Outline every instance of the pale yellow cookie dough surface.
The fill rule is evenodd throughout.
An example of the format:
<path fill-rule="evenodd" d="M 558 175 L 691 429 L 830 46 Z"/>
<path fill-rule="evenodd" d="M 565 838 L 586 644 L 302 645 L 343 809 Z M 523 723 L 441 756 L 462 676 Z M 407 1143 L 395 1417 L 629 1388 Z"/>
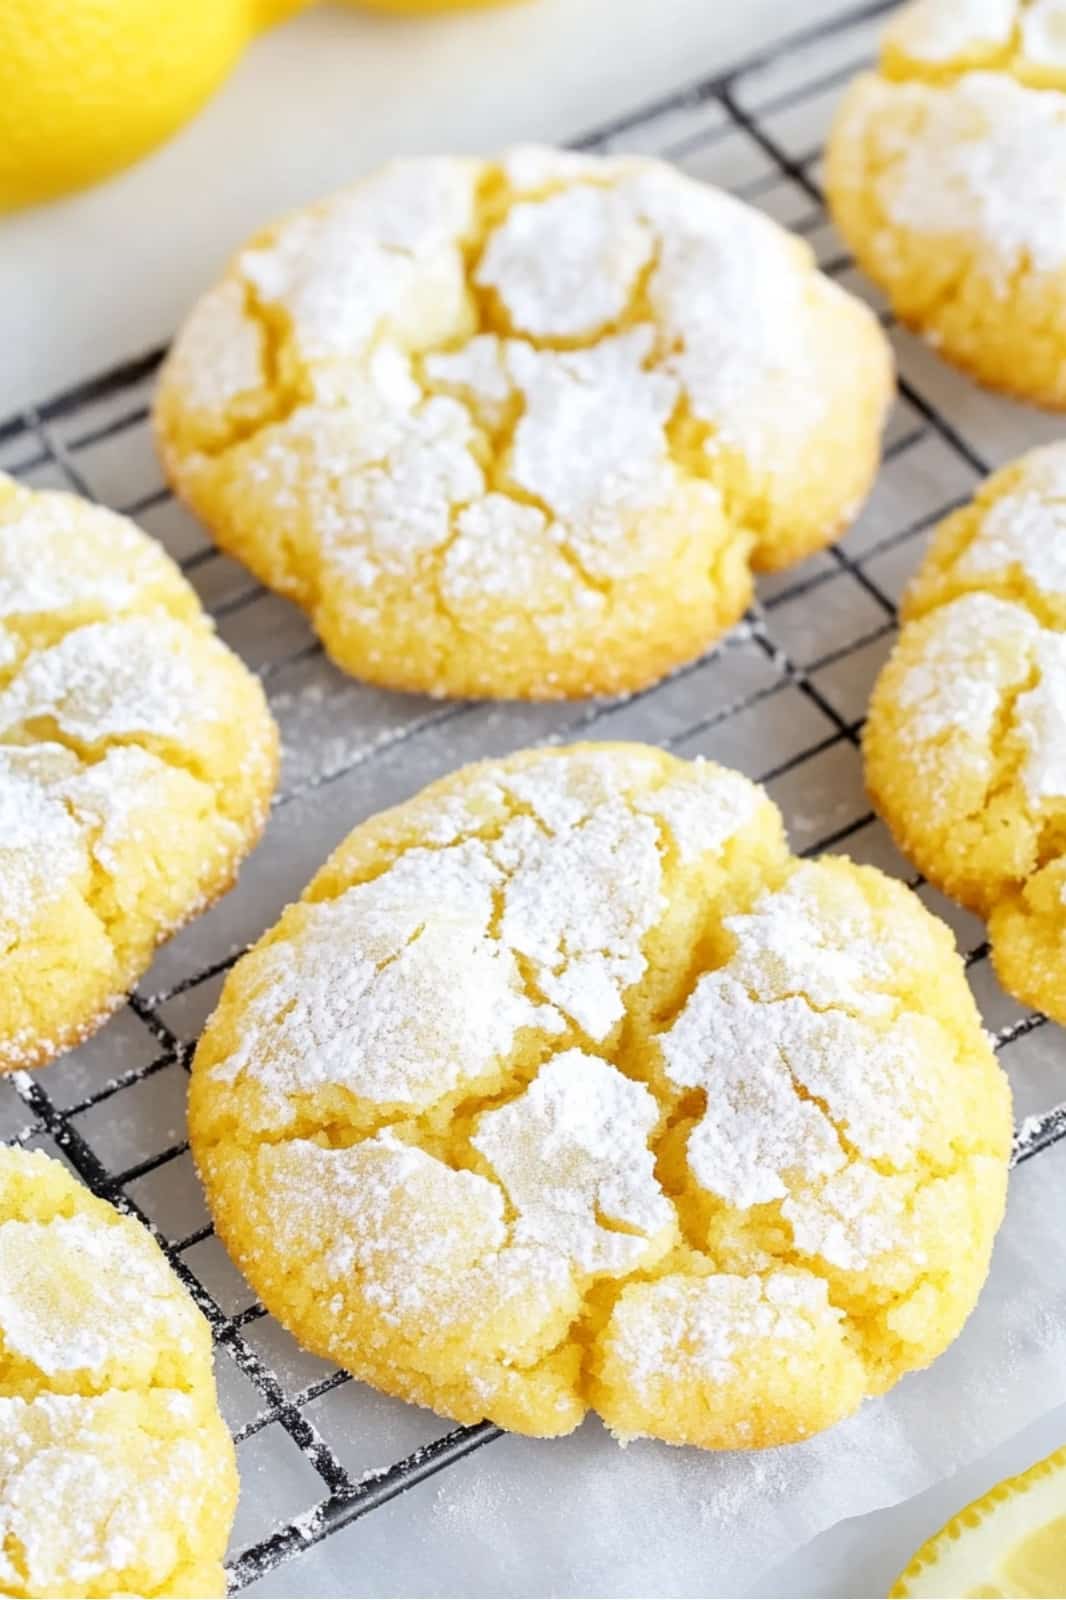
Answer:
<path fill-rule="evenodd" d="M 146 1230 L 82 1188 L 60 1163 L 41 1154 L 0 1147 L 0 1594 L 14 1597 L 223 1596 L 226 1588 L 222 1560 L 238 1496 L 234 1448 L 217 1409 L 209 1328 Z"/>
<path fill-rule="evenodd" d="M 42 1064 L 98 1027 L 147 967 L 157 943 L 225 890 L 262 827 L 276 777 L 277 736 L 258 682 L 214 636 L 194 594 L 164 552 L 129 521 L 68 494 L 25 490 L 0 473 L 0 1071 Z"/>
<path fill-rule="evenodd" d="M 993 960 L 1002 982 L 1020 999 L 1066 1021 L 1066 444 L 1036 450 L 987 479 L 972 503 L 946 518 L 906 596 L 901 636 L 875 687 L 864 737 L 867 781 L 873 799 L 904 850 L 932 882 L 988 920 Z"/>
<path fill-rule="evenodd" d="M 1055 409 L 1066 407 L 1066 90 L 1066 32 L 1057 0 L 914 0 L 895 16 L 885 36 L 879 70 L 858 77 L 844 96 L 829 142 L 826 170 L 828 197 L 835 220 L 859 262 L 887 295 L 896 313 L 948 358 L 991 386 Z"/>
<path fill-rule="evenodd" d="M 590 745 L 528 753 L 464 770 L 356 828 L 276 926 L 233 969 L 194 1059 L 190 1107 L 191 1143 L 220 1235 L 266 1305 L 309 1348 L 384 1390 L 468 1423 L 484 1417 L 535 1436 L 568 1433 L 591 1408 L 622 1438 L 641 1434 L 712 1448 L 766 1447 L 814 1434 L 934 1357 L 957 1335 L 981 1287 L 1004 1200 L 1011 1122 L 1008 1090 L 979 1022 L 950 933 L 902 885 L 841 858 L 802 863 L 788 852 L 778 812 L 762 791 L 737 774 L 637 745 Z"/>
<path fill-rule="evenodd" d="M 158 437 L 170 480 L 225 548 L 306 609 L 334 661 L 358 676 L 393 687 L 445 695 L 548 698 L 635 689 L 698 654 L 742 614 L 751 593 L 751 569 L 784 566 L 835 538 L 859 507 L 877 467 L 881 421 L 892 389 L 891 355 L 873 315 L 816 271 L 808 247 L 750 208 L 659 163 L 522 148 L 491 162 L 453 159 L 399 161 L 337 196 L 288 217 L 249 243 L 192 312 L 165 366 L 155 411 Z"/>

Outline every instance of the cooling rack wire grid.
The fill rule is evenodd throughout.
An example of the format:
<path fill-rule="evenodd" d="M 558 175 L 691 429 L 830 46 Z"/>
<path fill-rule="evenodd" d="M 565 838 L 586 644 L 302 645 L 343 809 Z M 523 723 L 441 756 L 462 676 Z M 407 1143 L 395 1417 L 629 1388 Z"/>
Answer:
<path fill-rule="evenodd" d="M 230 1555 L 231 1588 L 244 1591 L 294 1557 L 500 1436 L 493 1425 L 453 1428 L 426 1413 L 373 1394 L 301 1351 L 256 1303 L 212 1234 L 183 1134 L 187 1067 L 196 1038 L 234 958 L 301 889 L 326 854 L 358 821 L 464 762 L 533 744 L 587 738 L 644 739 L 686 756 L 709 755 L 767 784 L 803 854 L 838 848 L 908 879 L 958 935 L 983 1014 L 1012 1076 L 1019 1120 L 1013 1160 L 1030 1161 L 1066 1134 L 1066 1103 L 1045 1104 L 1057 1045 L 1042 1016 L 1024 1013 L 996 986 L 980 924 L 914 877 L 869 809 L 862 785 L 859 737 L 867 695 L 896 628 L 896 601 L 934 525 L 994 466 L 1057 432 L 1055 423 L 973 389 L 897 326 L 843 252 L 823 210 L 819 156 L 835 101 L 850 74 L 872 60 L 885 0 L 877 0 L 794 36 L 721 76 L 708 78 L 590 133 L 581 146 L 659 155 L 755 204 L 810 241 L 825 272 L 875 304 L 896 346 L 902 382 L 873 499 L 840 545 L 760 584 L 758 601 L 738 628 L 710 654 L 649 691 L 608 703 L 504 707 L 393 696 L 345 678 L 329 666 L 302 616 L 217 552 L 163 485 L 150 437 L 148 403 L 161 351 L 99 375 L 0 424 L 0 466 L 34 486 L 70 488 L 133 516 L 178 559 L 226 639 L 262 677 L 284 737 L 285 773 L 264 842 L 245 866 L 237 890 L 166 946 L 130 1002 L 100 1035 L 44 1072 L 0 1078 L 0 1139 L 63 1156 L 92 1189 L 148 1223 L 213 1326 L 222 1404 L 237 1444 L 245 1488 Z"/>

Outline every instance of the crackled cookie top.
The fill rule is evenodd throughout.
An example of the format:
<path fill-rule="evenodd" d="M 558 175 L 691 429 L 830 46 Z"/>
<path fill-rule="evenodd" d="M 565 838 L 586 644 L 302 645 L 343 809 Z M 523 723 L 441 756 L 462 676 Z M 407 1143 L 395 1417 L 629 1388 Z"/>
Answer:
<path fill-rule="evenodd" d="M 145 1230 L 84 1191 L 59 1163 L 41 1155 L 0 1147 L 0 1594 L 14 1596 L 223 1595 L 226 1587 L 221 1562 L 236 1501 L 234 1450 L 217 1410 L 208 1327 Z"/>
<path fill-rule="evenodd" d="M 863 266 L 889 294 L 896 310 L 949 356 L 991 384 L 1053 406 L 1066 405 L 1066 220 L 1060 198 L 1066 185 L 1066 14 L 1059 0 L 916 0 L 902 7 L 885 34 L 880 71 L 858 77 L 845 97 L 831 138 L 827 170 L 829 195 L 836 220 Z"/>
<path fill-rule="evenodd" d="M 545 696 L 634 687 L 700 650 L 745 607 L 752 565 L 779 566 L 831 539 L 856 508 L 875 467 L 880 422 L 891 381 L 886 345 L 870 314 L 815 271 L 809 249 L 752 209 L 655 161 L 599 158 L 536 148 L 512 150 L 495 162 L 447 159 L 397 162 L 351 189 L 287 218 L 250 243 L 192 313 L 165 368 L 155 417 L 170 477 L 225 546 L 308 610 L 338 663 L 373 680 L 440 693 Z"/>
<path fill-rule="evenodd" d="M 874 692 L 865 739 L 868 781 L 874 798 L 902 845 L 931 880 L 989 919 L 993 959 L 1006 986 L 1023 999 L 1066 1021 L 1066 962 L 1060 954 L 1066 923 L 1066 554 L 1066 446 L 1054 445 L 1033 452 L 986 480 L 973 502 L 944 521 L 908 593 L 901 636 Z"/>
<path fill-rule="evenodd" d="M 156 943 L 226 886 L 263 823 L 276 763 L 276 737 L 258 684 L 214 638 L 192 592 L 160 548 L 127 520 L 69 495 L 26 491 L 0 473 L 0 1070 L 37 1065 L 92 1030 L 145 968 Z"/>
<path fill-rule="evenodd" d="M 637 745 L 538 751 L 466 770 L 357 828 L 277 925 L 234 969 L 195 1056 L 190 1109 L 192 1145 L 222 1237 L 269 1307 L 311 1348 L 386 1390 L 468 1421 L 487 1416 L 526 1433 L 565 1433 L 592 1407 L 617 1431 L 720 1447 L 775 1444 L 825 1427 L 951 1340 L 979 1290 L 1002 1205 L 1010 1122 L 1006 1088 L 983 1035 L 950 936 L 901 885 L 842 860 L 801 863 L 789 855 L 774 806 L 740 775 Z"/>

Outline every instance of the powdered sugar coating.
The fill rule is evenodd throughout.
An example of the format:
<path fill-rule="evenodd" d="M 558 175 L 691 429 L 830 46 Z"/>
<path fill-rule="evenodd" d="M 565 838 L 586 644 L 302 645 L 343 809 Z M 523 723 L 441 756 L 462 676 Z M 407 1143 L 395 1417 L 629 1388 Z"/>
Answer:
<path fill-rule="evenodd" d="M 659 1108 L 651 1093 L 599 1059 L 573 1049 L 550 1059 L 524 1094 L 500 1108 L 479 1117 L 473 1145 L 490 1164 L 518 1214 L 514 1235 L 516 1242 L 534 1241 L 563 1251 L 583 1272 L 624 1275 L 662 1255 L 676 1232 L 674 1213 L 655 1178 L 648 1138 L 659 1118 Z"/>
<path fill-rule="evenodd" d="M 1066 769 L 1066 449 L 1059 443 L 1010 463 L 980 486 L 973 501 L 950 515 L 935 532 L 928 554 L 907 591 L 902 632 L 874 690 L 864 738 L 869 791 L 901 844 L 933 883 L 988 919 L 992 956 L 1005 987 L 1032 1007 L 1066 1016 L 1059 918 Z"/>
<path fill-rule="evenodd" d="M 45 1223 L 0 1219 L 0 1343 L 9 1358 L 17 1358 L 49 1379 L 76 1373 L 98 1376 L 126 1363 L 153 1369 L 158 1348 L 164 1343 L 191 1353 L 196 1347 L 201 1325 L 192 1303 L 178 1291 L 163 1255 L 147 1246 L 143 1235 L 128 1227 L 102 1226 L 97 1218 L 78 1214 Z"/>
<path fill-rule="evenodd" d="M 1056 444 L 1031 453 L 1022 460 L 1014 487 L 993 501 L 957 562 L 956 574 L 970 582 L 1016 569 L 1045 596 L 1066 596 L 1066 450 Z"/>
<path fill-rule="evenodd" d="M 763 216 L 653 160 L 590 158 L 528 148 L 489 161 L 398 161 L 351 189 L 283 220 L 238 254 L 225 281 L 196 309 L 165 370 L 156 416 L 169 472 L 225 545 L 310 609 L 336 659 L 369 678 L 442 693 L 553 695 L 627 686 L 639 670 L 627 657 L 694 650 L 738 614 L 753 544 L 773 565 L 828 539 L 865 486 L 889 380 L 887 354 L 871 318 L 815 272 L 809 251 Z M 850 432 L 855 444 L 807 485 L 809 451 L 838 448 Z M 213 363 L 209 339 L 237 314 L 246 331 Z"/>
<path fill-rule="evenodd" d="M 640 1398 L 652 1397 L 663 1384 L 697 1381 L 711 1389 L 723 1388 L 738 1376 L 747 1360 L 769 1348 L 777 1359 L 790 1360 L 795 1347 L 812 1342 L 812 1324 L 839 1322 L 841 1313 L 829 1304 L 825 1284 L 814 1277 L 790 1273 L 771 1273 L 764 1279 L 725 1274 L 699 1279 L 668 1277 L 625 1296 L 613 1316 L 609 1332 L 611 1354 Z"/>
<path fill-rule="evenodd" d="M 1066 637 L 1042 628 L 1024 606 L 978 593 L 964 595 L 933 614 L 925 628 L 925 643 L 920 657 L 902 676 L 896 694 L 905 718 L 906 736 L 920 745 L 932 743 L 945 734 L 964 734 L 971 743 L 969 758 L 977 769 L 991 775 L 1004 737 L 1020 741 L 1024 754 L 1019 773 L 1026 798 L 1034 806 L 1066 795 Z M 1006 728 L 999 727 L 1006 707 Z"/>
<path fill-rule="evenodd" d="M 793 1438 L 853 1409 L 879 1370 L 928 1359 L 946 1338 L 938 1289 L 905 1333 L 880 1321 L 946 1246 L 936 1174 L 949 1174 L 967 1195 L 974 1161 L 985 1161 L 980 1220 L 952 1200 L 951 1247 L 962 1252 L 944 1282 L 983 1271 L 1010 1138 L 1005 1098 L 948 935 L 903 889 L 845 862 L 798 863 L 787 855 L 772 806 L 742 777 L 635 745 L 536 751 L 466 771 L 356 829 L 274 931 L 234 968 L 196 1054 L 190 1099 L 190 1136 L 219 1230 L 267 1305 L 314 1349 L 384 1388 L 468 1421 L 484 1416 L 529 1433 L 567 1432 L 591 1404 L 619 1431 L 718 1445 L 746 1443 L 775 1354 L 795 1380 L 759 1439 Z M 401 965 L 427 940 L 441 981 L 429 990 Z"/>
<path fill-rule="evenodd" d="M 974 72 L 946 89 L 930 89 L 921 84 L 884 85 L 883 94 L 897 101 L 910 99 L 920 120 L 920 134 L 903 139 L 879 185 L 886 211 L 895 224 L 929 235 L 970 235 L 997 270 L 1005 291 L 1010 274 L 1024 264 L 1036 272 L 1055 272 L 1066 263 L 1066 221 L 1056 200 L 1066 182 L 1066 97 L 1057 91 L 1031 89 L 1002 74 Z"/>
<path fill-rule="evenodd" d="M 912 0 L 895 15 L 885 34 L 885 46 L 914 62 L 944 68 L 972 66 L 975 61 L 1017 53 L 1014 65 L 1025 64 L 1054 69 L 1066 67 L 1066 13 L 1061 0 Z"/>
<path fill-rule="evenodd" d="M 51 751 L 0 748 L 0 875 L 5 889 L 0 904 L 0 952 L 47 904 L 62 892 L 63 885 L 87 869 L 86 849 L 80 831 L 59 796 L 51 791 L 56 776 L 61 782 L 77 769 L 77 761 L 55 746 Z"/>
<path fill-rule="evenodd" d="M 911 0 L 897 12 L 885 34 L 885 45 L 916 61 L 939 64 L 947 64 L 976 50 L 993 50 L 1006 46 L 1011 40 L 1021 9 L 1020 0 Z"/>
<path fill-rule="evenodd" d="M 1059 0 L 959 0 L 922 0 L 903 9 L 888 29 L 879 71 L 859 74 L 844 96 L 827 150 L 827 187 L 833 216 L 856 259 L 885 292 L 898 318 L 924 335 L 939 353 L 991 387 L 1057 410 L 1066 403 L 1062 302 L 1066 257 L 1066 229 L 1059 200 L 1066 177 L 1066 14 Z"/>
<path fill-rule="evenodd" d="M 17 1595 L 224 1593 L 221 1559 L 237 1498 L 233 1448 L 216 1407 L 208 1327 L 145 1229 L 89 1195 L 60 1164 L 39 1154 L 0 1148 L 0 1590 Z"/>
<path fill-rule="evenodd" d="M 928 633 L 927 647 L 902 678 L 899 688 L 900 704 L 907 715 L 913 738 L 923 743 L 950 731 L 963 732 L 980 747 L 988 744 L 1004 694 L 1019 677 L 1018 663 L 1039 636 L 1040 629 L 1026 609 L 993 596 L 978 593 L 966 595 L 945 607 Z M 1001 647 L 990 651 L 984 646 L 992 639 Z"/>
<path fill-rule="evenodd" d="M 187 625 L 162 617 L 95 623 L 73 631 L 52 647 L 34 653 L 0 694 L 0 738 L 17 724 L 46 719 L 77 740 L 92 744 L 117 736 L 146 735 L 180 743 L 187 740 L 199 722 L 218 719 L 223 711 L 212 699 L 210 680 L 188 647 Z"/>
<path fill-rule="evenodd" d="M 1066 69 L 1066 8 L 1061 0 L 1032 0 L 1022 11 L 1019 20 L 1022 58 L 1036 66 L 1060 70 Z"/>

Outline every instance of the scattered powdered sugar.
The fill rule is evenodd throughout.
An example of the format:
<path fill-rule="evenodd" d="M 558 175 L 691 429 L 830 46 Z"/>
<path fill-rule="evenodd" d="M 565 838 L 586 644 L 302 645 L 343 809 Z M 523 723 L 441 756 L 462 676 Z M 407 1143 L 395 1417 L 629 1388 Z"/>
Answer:
<path fill-rule="evenodd" d="M 565 530 L 536 507 L 524 504 L 505 495 L 493 493 L 462 509 L 456 521 L 456 535 L 445 554 L 441 572 L 441 593 L 446 602 L 463 607 L 504 600 L 519 606 L 535 591 L 539 602 L 529 617 L 544 635 L 559 637 L 568 625 L 574 609 L 580 625 L 587 625 L 589 611 L 602 611 L 607 604 L 603 594 L 578 582 L 571 564 L 562 552 L 566 544 Z"/>
<path fill-rule="evenodd" d="M 688 1138 L 688 1168 L 703 1189 L 742 1209 L 784 1197 L 796 1176 L 818 1177 L 838 1169 L 846 1160 L 834 1127 L 817 1104 L 800 1098 L 784 1048 L 786 1041 L 801 1063 L 815 1048 L 795 1016 L 796 1003 L 765 1004 L 754 1000 L 725 970 L 704 976 L 661 1045 L 667 1075 L 677 1086 L 707 1089 L 708 1107 Z"/>
<path fill-rule="evenodd" d="M 137 746 L 119 746 L 108 750 L 101 760 L 78 770 L 62 787 L 62 794 L 69 804 L 75 817 L 87 832 L 93 857 L 105 871 L 113 875 L 121 870 L 120 851 L 136 836 L 140 822 L 149 816 L 162 814 L 170 800 L 175 774 L 162 760 Z M 189 774 L 181 773 L 181 781 L 189 786 L 195 782 Z"/>
<path fill-rule="evenodd" d="M 530 1087 L 514 1101 L 480 1116 L 472 1143 L 491 1164 L 519 1215 L 513 1232 L 516 1242 L 532 1241 L 562 1250 L 586 1273 L 627 1274 L 667 1248 L 675 1229 L 674 1211 L 655 1180 L 648 1138 L 660 1114 L 652 1094 L 604 1061 L 572 1049 L 547 1061 Z"/>
<path fill-rule="evenodd" d="M 514 436 L 507 464 L 508 477 L 521 489 L 540 498 L 569 529 L 574 550 L 594 574 L 610 577 L 625 551 L 615 551 L 623 517 L 668 499 L 678 478 L 668 459 L 665 426 L 676 404 L 678 389 L 672 377 L 644 367 L 654 341 L 654 329 L 644 324 L 590 349 L 567 352 L 540 351 L 515 342 L 509 354 L 509 367 L 525 400 L 525 410 Z"/>
<path fill-rule="evenodd" d="M 431 920 L 382 968 L 360 957 L 358 918 L 335 919 L 300 947 L 300 962 L 290 974 L 286 965 L 287 950 L 278 950 L 271 1006 L 281 997 L 291 998 L 291 1008 L 272 1026 L 251 1013 L 249 1038 L 215 1074 L 229 1078 L 251 1064 L 254 1051 L 270 1051 L 252 1066 L 256 1077 L 282 1096 L 313 1091 L 321 1085 L 340 1085 L 374 1103 L 423 1106 L 487 1072 L 509 1051 L 520 1026 L 554 1026 L 551 1014 L 530 1004 L 523 995 L 513 956 L 474 927 L 444 913 Z M 338 952 L 334 942 L 339 936 L 347 942 Z"/>
<path fill-rule="evenodd" d="M 189 654 L 190 628 L 165 616 L 131 618 L 95 623 L 73 630 L 53 646 L 31 654 L 0 696 L 0 733 L 38 718 L 49 718 L 72 737 L 91 743 L 111 737 L 142 734 L 181 740 L 195 724 L 218 719 L 217 697 Z"/>
<path fill-rule="evenodd" d="M 162 1342 L 192 1350 L 200 1324 L 198 1313 L 147 1234 L 132 1226 L 80 1214 L 41 1223 L 12 1220 L 0 1222 L 0 1348 L 50 1377 L 81 1372 L 102 1373 L 111 1367 L 146 1367 L 150 1373 Z"/>
<path fill-rule="evenodd" d="M 557 1247 L 509 1242 L 501 1187 L 471 1171 L 456 1169 L 387 1131 L 351 1147 L 331 1149 L 303 1139 L 262 1147 L 260 1177 L 269 1200 L 272 1238 L 281 1255 L 297 1261 L 318 1257 L 339 1293 L 338 1312 L 354 1285 L 385 1323 L 404 1323 L 406 1338 L 422 1338 L 428 1350 L 446 1327 L 469 1331 L 485 1315 L 490 1321 L 513 1304 L 509 1357 L 521 1365 L 528 1339 L 531 1356 L 543 1352 L 542 1326 L 565 1327 L 578 1308 L 572 1266 Z"/>
<path fill-rule="evenodd" d="M 514 393 L 514 382 L 507 363 L 508 342 L 493 334 L 479 334 L 457 350 L 430 354 L 425 359 L 424 366 L 427 377 L 438 385 L 464 391 L 474 399 L 481 421 L 490 428 L 498 428 L 505 417 L 507 406 Z"/>
<path fill-rule="evenodd" d="M 947 63 L 976 51 L 1000 48 L 1010 43 L 1019 15 L 1019 0 L 911 0 L 894 15 L 885 35 L 885 44 L 916 61 Z"/>
<path fill-rule="evenodd" d="M 1027 88 L 1006 74 L 973 72 L 946 86 L 870 80 L 868 117 L 885 111 L 880 139 L 889 163 L 876 183 L 888 216 L 897 224 L 925 235 L 969 237 L 978 243 L 982 268 L 995 270 L 995 282 L 1006 294 L 1011 274 L 1022 266 L 1032 273 L 1053 273 L 1066 264 L 1066 212 L 1060 202 L 1066 183 L 1066 96 L 1054 90 Z"/>
<path fill-rule="evenodd" d="M 675 1022 L 659 1041 L 667 1077 L 679 1087 L 706 1089 L 707 1107 L 688 1138 L 688 1165 L 703 1189 L 741 1208 L 783 1199 L 782 1215 L 793 1221 L 792 1203 L 802 1194 L 802 1230 L 795 1233 L 796 1246 L 848 1267 L 866 1264 L 865 1251 L 886 1234 L 872 1232 L 863 1208 L 883 1179 L 872 1167 L 861 1185 L 841 1179 L 852 1163 L 837 1130 L 864 1156 L 906 1166 L 937 1132 L 945 1088 L 944 1071 L 953 1058 L 933 1020 L 907 1013 L 881 1022 L 887 996 L 865 993 L 863 985 L 886 981 L 893 953 L 880 950 L 872 923 L 868 927 L 816 862 L 799 868 L 783 891 L 765 895 L 750 915 L 726 919 L 738 943 L 729 963 L 702 976 Z M 895 1215 L 887 1200 L 878 1203 L 885 1215 Z"/>
<path fill-rule="evenodd" d="M 510 147 L 500 157 L 500 167 L 509 185 L 521 194 L 545 189 L 555 185 L 584 182 L 606 182 L 642 166 L 639 159 L 627 156 L 608 158 L 568 149 L 559 149 L 541 145 L 530 144 Z"/>

